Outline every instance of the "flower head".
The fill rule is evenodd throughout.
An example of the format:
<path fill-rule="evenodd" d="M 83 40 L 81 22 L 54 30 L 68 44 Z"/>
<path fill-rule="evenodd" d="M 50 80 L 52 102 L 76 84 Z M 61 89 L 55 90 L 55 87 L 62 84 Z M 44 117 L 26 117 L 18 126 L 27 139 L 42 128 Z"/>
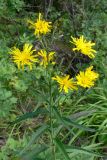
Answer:
<path fill-rule="evenodd" d="M 77 80 L 77 84 L 85 88 L 89 88 L 95 85 L 94 84 L 94 83 L 99 76 L 99 74 L 93 71 L 92 72 L 93 66 L 90 66 L 90 67 L 86 69 L 86 71 L 81 72 L 80 70 L 80 73 L 76 76 Z"/>
<path fill-rule="evenodd" d="M 55 52 L 51 52 L 47 53 L 46 50 L 40 50 L 38 53 L 38 57 L 39 55 L 41 59 L 40 60 L 40 65 L 44 66 L 46 68 L 47 65 L 51 62 L 53 64 L 55 64 L 54 60 L 53 62 Z"/>
<path fill-rule="evenodd" d="M 93 54 L 97 52 L 93 49 L 91 48 L 96 44 L 91 42 L 92 41 L 87 42 L 85 38 L 82 36 L 84 35 L 80 36 L 80 38 L 75 38 L 71 37 L 72 39 L 72 41 L 69 41 L 72 43 L 77 47 L 73 48 L 73 51 L 77 51 L 76 50 L 81 52 L 82 54 L 86 55 L 91 58 L 94 58 L 96 56 Z"/>
<path fill-rule="evenodd" d="M 52 25 L 51 27 L 51 22 L 47 22 L 47 21 L 41 19 L 41 13 L 39 13 L 39 16 L 36 22 L 32 22 L 31 20 L 28 20 L 28 23 L 30 23 L 30 28 L 33 28 L 35 30 L 34 33 L 35 35 L 40 36 L 41 34 L 45 34 L 44 35 L 51 31 Z"/>
<path fill-rule="evenodd" d="M 19 69 L 21 68 L 24 69 L 24 66 L 27 65 L 31 68 L 29 69 L 32 69 L 32 65 L 33 63 L 38 61 L 35 54 L 34 56 L 33 53 L 35 50 L 32 50 L 33 45 L 31 44 L 26 43 L 23 47 L 23 49 L 21 52 L 18 48 L 14 47 L 13 48 L 10 52 L 11 55 L 12 53 L 12 57 L 15 64 L 16 63 Z"/>
<path fill-rule="evenodd" d="M 71 80 L 69 75 L 67 75 L 62 77 L 57 76 L 52 78 L 52 79 L 57 81 L 59 84 L 59 89 L 60 93 L 62 90 L 66 93 L 68 93 L 69 88 L 71 90 L 77 90 L 76 84 L 71 77 Z"/>

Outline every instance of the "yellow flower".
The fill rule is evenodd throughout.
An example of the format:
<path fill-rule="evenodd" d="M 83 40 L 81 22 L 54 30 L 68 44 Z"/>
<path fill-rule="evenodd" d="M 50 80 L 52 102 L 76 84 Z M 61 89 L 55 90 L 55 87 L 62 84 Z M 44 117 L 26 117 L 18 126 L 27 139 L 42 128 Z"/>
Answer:
<path fill-rule="evenodd" d="M 31 68 L 29 69 L 32 69 L 32 66 L 34 62 L 38 62 L 37 58 L 36 57 L 35 59 L 36 55 L 33 55 L 33 52 L 36 50 L 32 50 L 33 45 L 31 44 L 26 43 L 23 47 L 23 49 L 21 52 L 18 48 L 14 47 L 13 48 L 10 52 L 11 55 L 12 53 L 12 57 L 15 64 L 16 63 L 18 67 L 19 70 L 20 68 L 24 69 L 24 66 L 27 65 Z"/>
<path fill-rule="evenodd" d="M 89 88 L 93 86 L 94 86 L 95 81 L 99 76 L 99 74 L 93 71 L 92 72 L 93 66 L 90 66 L 90 67 L 86 69 L 86 71 L 81 72 L 80 70 L 80 73 L 76 76 L 77 80 L 77 84 L 85 88 Z"/>
<path fill-rule="evenodd" d="M 61 93 L 62 89 L 65 93 L 69 93 L 68 92 L 69 89 L 73 90 L 77 90 L 76 84 L 71 77 L 71 80 L 69 75 L 67 75 L 62 77 L 57 76 L 52 78 L 52 79 L 57 81 L 59 84 L 59 90 Z"/>
<path fill-rule="evenodd" d="M 41 19 L 41 13 L 39 13 L 39 16 L 36 22 L 32 22 L 31 20 L 28 20 L 28 23 L 30 23 L 30 28 L 33 28 L 35 30 L 34 33 L 35 35 L 40 36 L 41 34 L 45 34 L 44 35 L 51 31 L 52 25 L 51 27 L 51 22 L 47 22 L 47 21 Z"/>
<path fill-rule="evenodd" d="M 40 60 L 40 65 L 44 66 L 46 69 L 46 67 L 51 61 L 53 65 L 54 64 L 56 63 L 53 61 L 55 52 L 51 52 L 47 53 L 45 50 L 41 50 L 38 52 L 38 56 L 39 55 L 41 59 Z"/>
<path fill-rule="evenodd" d="M 91 42 L 92 41 L 87 42 L 85 38 L 84 40 L 83 34 L 82 36 L 79 37 L 81 38 L 75 38 L 71 37 L 73 41 L 69 41 L 72 43 L 77 47 L 73 48 L 73 51 L 77 51 L 76 50 L 81 52 L 82 54 L 86 55 L 91 58 L 94 58 L 96 56 L 93 54 L 97 52 L 93 49 L 91 48 L 96 44 Z"/>

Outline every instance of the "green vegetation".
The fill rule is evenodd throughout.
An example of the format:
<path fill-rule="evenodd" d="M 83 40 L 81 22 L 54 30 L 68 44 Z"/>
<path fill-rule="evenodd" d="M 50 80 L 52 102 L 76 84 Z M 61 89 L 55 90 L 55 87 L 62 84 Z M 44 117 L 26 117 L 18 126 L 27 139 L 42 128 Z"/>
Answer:
<path fill-rule="evenodd" d="M 106 63 L 107 55 L 107 4 L 106 0 L 87 1 L 87 0 L 39 0 L 0 0 L 0 150 L 0 160 L 71 160 L 107 160 L 107 61 Z M 92 65 L 94 71 L 99 74 L 99 77 L 91 88 L 89 87 L 84 88 L 77 86 L 79 90 L 69 90 L 68 94 L 64 92 L 64 88 L 59 92 L 58 84 L 55 80 L 56 75 L 61 76 L 69 75 L 76 83 L 76 77 L 80 71 L 84 71 Z M 17 63 L 14 63 L 12 52 L 14 46 L 20 49 L 18 53 L 22 52 L 24 44 L 32 44 L 34 50 L 34 55 L 44 49 L 48 52 L 55 52 L 54 57 L 50 61 L 48 56 L 48 65 L 37 62 L 32 64 L 32 70 L 29 69 L 30 66 L 24 65 L 24 69 L 20 66 L 18 70 Z M 91 59 L 90 57 L 80 53 L 80 50 L 74 52 L 73 49 L 75 45 L 70 43 L 72 37 L 80 38 L 82 35 L 89 41 L 96 44 L 93 48 L 97 51 L 95 58 Z M 42 18 L 47 21 L 52 23 L 52 29 L 47 35 L 34 35 L 34 28 L 30 28 L 29 20 L 35 22 L 38 18 L 38 13 L 42 13 Z M 44 58 L 40 54 L 35 58 Z M 56 61 L 54 65 L 50 62 Z"/>

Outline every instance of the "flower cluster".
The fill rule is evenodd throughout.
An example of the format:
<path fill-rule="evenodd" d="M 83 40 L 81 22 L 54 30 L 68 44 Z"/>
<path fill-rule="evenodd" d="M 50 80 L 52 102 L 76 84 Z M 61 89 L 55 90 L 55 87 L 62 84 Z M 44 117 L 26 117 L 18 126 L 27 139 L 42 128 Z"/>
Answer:
<path fill-rule="evenodd" d="M 99 74 L 93 71 L 92 72 L 93 66 L 90 66 L 90 67 L 86 69 L 87 70 L 82 72 L 81 70 L 80 72 L 76 77 L 76 81 L 75 81 L 71 78 L 72 79 L 68 78 L 71 76 L 67 75 L 63 77 L 57 76 L 52 78 L 52 79 L 57 81 L 59 84 L 59 90 L 61 93 L 62 89 L 65 93 L 68 93 L 69 88 L 71 90 L 76 90 L 78 89 L 77 86 L 80 86 L 84 88 L 89 88 L 93 86 L 94 86 L 95 81 L 96 81 L 99 76 Z"/>
<path fill-rule="evenodd" d="M 93 54 L 97 52 L 93 49 L 92 48 L 93 45 L 94 47 L 95 43 L 90 42 L 92 41 L 87 42 L 85 38 L 84 40 L 83 34 L 82 36 L 79 37 L 81 38 L 75 38 L 71 37 L 72 39 L 72 41 L 69 41 L 72 43 L 77 47 L 73 48 L 73 51 L 77 51 L 76 50 L 81 52 L 82 54 L 86 55 L 91 58 L 94 58 L 96 56 Z"/>
<path fill-rule="evenodd" d="M 33 48 L 33 45 L 27 43 L 23 46 L 23 50 L 22 51 L 19 49 L 15 47 L 12 48 L 10 52 L 12 56 L 14 63 L 16 63 L 19 69 L 21 68 L 24 69 L 24 65 L 28 65 L 31 70 L 32 68 L 32 66 L 35 62 L 38 63 L 45 68 L 50 64 L 55 64 L 54 58 L 55 52 L 51 51 L 52 52 L 48 52 L 44 49 L 41 49 L 41 50 L 34 54 L 33 54 L 36 50 L 31 48 Z M 57 75 L 51 79 L 56 80 L 59 85 L 59 90 L 60 92 L 65 91 L 63 92 L 68 93 L 69 90 L 77 90 L 78 88 L 78 86 L 80 86 L 84 88 L 89 88 L 93 86 L 94 86 L 96 80 L 98 79 L 99 75 L 99 74 L 92 70 L 93 68 L 93 66 L 91 66 L 84 71 L 80 71 L 80 73 L 73 79 L 72 77 L 71 79 L 69 75 L 59 76 Z M 83 54 L 89 56 L 87 57 L 93 58 L 96 56 L 93 54 L 97 52 L 93 49 L 91 48 L 96 44 L 91 42 L 92 41 L 87 42 L 83 35 L 79 37 L 81 38 L 75 38 L 71 37 L 73 41 L 69 41 L 72 43 L 77 47 L 73 48 L 73 51 L 79 51 Z M 51 31 L 52 25 L 51 27 L 51 22 L 47 22 L 47 21 L 41 19 L 41 13 L 39 13 L 39 17 L 36 22 L 28 21 L 30 23 L 30 27 L 35 29 L 35 30 L 34 34 L 38 36 L 44 35 L 49 32 Z"/>
<path fill-rule="evenodd" d="M 34 34 L 38 36 L 39 37 L 42 33 L 44 35 L 51 31 L 52 25 L 51 27 L 51 22 L 47 22 L 47 21 L 41 19 L 41 13 L 39 13 L 39 16 L 36 22 L 34 22 L 30 20 L 28 20 L 29 25 L 30 23 L 30 28 L 33 28 L 35 30 L 34 33 Z"/>
<path fill-rule="evenodd" d="M 54 66 L 55 62 L 52 60 L 54 60 L 54 56 L 55 52 L 51 52 L 47 53 L 46 50 L 40 50 L 37 54 L 33 55 L 33 52 L 37 50 L 33 49 L 32 51 L 32 47 L 34 47 L 30 44 L 26 44 L 23 46 L 23 50 L 21 52 L 18 48 L 14 47 L 12 48 L 14 49 L 11 49 L 10 53 L 12 56 L 12 58 L 15 64 L 16 63 L 18 67 L 19 70 L 20 68 L 24 69 L 24 66 L 27 65 L 31 68 L 29 69 L 32 70 L 32 66 L 34 62 L 38 62 L 40 65 L 45 67 L 46 69 L 46 65 L 47 67 L 49 63 L 53 64 Z M 40 56 L 40 60 L 39 58 Z"/>

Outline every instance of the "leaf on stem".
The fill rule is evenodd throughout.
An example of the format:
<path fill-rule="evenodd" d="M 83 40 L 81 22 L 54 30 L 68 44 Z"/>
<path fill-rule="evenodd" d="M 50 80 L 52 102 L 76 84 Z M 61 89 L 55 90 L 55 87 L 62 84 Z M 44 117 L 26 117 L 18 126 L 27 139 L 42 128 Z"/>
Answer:
<path fill-rule="evenodd" d="M 56 145 L 59 149 L 65 158 L 67 160 L 71 160 L 66 151 L 62 142 L 57 138 L 55 139 Z"/>

